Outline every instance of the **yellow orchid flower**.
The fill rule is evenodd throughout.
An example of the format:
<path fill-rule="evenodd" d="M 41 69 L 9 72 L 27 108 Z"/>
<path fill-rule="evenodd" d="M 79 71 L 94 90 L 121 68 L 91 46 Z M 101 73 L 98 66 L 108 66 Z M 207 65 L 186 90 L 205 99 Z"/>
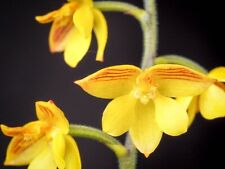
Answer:
<path fill-rule="evenodd" d="M 59 9 L 42 16 L 36 16 L 36 20 L 40 23 L 46 23 L 53 22 L 50 32 L 49 37 L 49 44 L 51 52 L 60 52 L 64 51 L 64 59 L 67 64 L 72 67 L 76 67 L 79 62 L 84 56 L 87 52 L 89 48 L 92 36 L 92 30 L 94 30 L 97 40 L 98 46 L 98 50 L 96 56 L 96 61 L 103 61 L 104 50 L 106 45 L 107 39 L 108 34 L 106 21 L 104 16 L 101 11 L 93 7 L 93 3 L 92 0 L 73 0 L 73 1 L 66 3 Z"/>
<path fill-rule="evenodd" d="M 103 131 L 104 131 L 113 136 L 118 136 L 128 131 L 129 131 L 133 142 L 139 151 L 147 157 L 156 149 L 161 139 L 163 132 L 172 136 L 176 136 L 186 132 L 188 125 L 188 116 L 185 108 L 177 101 L 172 97 L 193 96 L 198 95 L 208 88 L 215 80 L 184 66 L 168 64 L 159 64 L 144 70 L 132 65 L 122 65 L 114 66 L 102 69 L 93 74 L 92 74 L 81 80 L 75 81 L 75 83 L 82 87 L 83 90 L 92 95 L 97 97 L 104 98 L 113 99 L 107 106 L 103 112 L 102 123 Z"/>
<path fill-rule="evenodd" d="M 64 169 L 80 169 L 81 165 L 79 151 L 76 143 L 72 137 L 68 135 L 69 129 L 69 124 L 62 111 L 51 101 L 45 102 L 39 100 L 36 104 L 36 111 L 38 119 L 39 120 L 30 122 L 21 127 L 8 127 L 4 125 L 1 125 L 1 129 L 4 134 L 8 136 L 13 137 L 7 149 L 7 153 L 4 165 L 12 166 L 29 165 L 28 169 L 57 169 L 55 168 Z"/>
<path fill-rule="evenodd" d="M 219 67 L 210 71 L 208 75 L 210 77 L 219 80 L 214 84 L 212 85 L 206 90 L 198 96 L 194 97 L 193 99 L 189 98 L 186 101 L 186 105 L 188 108 L 188 112 L 190 119 L 190 124 L 192 123 L 196 114 L 196 113 L 200 112 L 202 116 L 206 119 L 211 120 L 216 118 L 225 117 L 225 86 L 223 82 L 225 82 L 225 67 Z"/>

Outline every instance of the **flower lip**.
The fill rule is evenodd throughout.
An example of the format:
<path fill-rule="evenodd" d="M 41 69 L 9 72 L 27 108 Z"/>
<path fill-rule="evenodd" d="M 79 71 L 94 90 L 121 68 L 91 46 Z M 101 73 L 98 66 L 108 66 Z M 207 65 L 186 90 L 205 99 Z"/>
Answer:
<path fill-rule="evenodd" d="M 157 89 L 155 86 L 150 86 L 148 90 L 149 91 L 145 91 L 141 90 L 141 88 L 139 87 L 135 87 L 131 92 L 133 97 L 137 99 L 139 99 L 142 104 L 146 104 L 148 103 L 150 99 L 154 99 L 156 97 Z"/>
<path fill-rule="evenodd" d="M 142 104 L 146 104 L 148 103 L 150 99 L 154 99 L 156 97 L 157 91 L 157 86 L 158 85 L 154 84 L 153 79 L 144 72 L 137 77 L 135 86 L 131 93 L 132 93 L 133 97 L 137 99 L 139 99 Z"/>

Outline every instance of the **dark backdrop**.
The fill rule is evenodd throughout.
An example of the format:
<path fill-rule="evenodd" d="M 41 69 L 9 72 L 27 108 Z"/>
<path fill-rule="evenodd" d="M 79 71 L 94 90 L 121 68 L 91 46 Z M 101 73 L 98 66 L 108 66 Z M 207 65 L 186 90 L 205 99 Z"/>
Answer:
<path fill-rule="evenodd" d="M 96 44 L 96 40 L 93 39 L 91 47 L 86 57 L 81 62 L 77 68 L 73 69 L 67 66 L 64 62 L 62 54 L 50 54 L 47 41 L 50 25 L 41 25 L 34 21 L 34 15 L 42 14 L 59 7 L 65 2 L 62 0 L 35 1 L 25 0 L 21 1 L 17 0 L 2 1 L 0 7 L 0 20 L 1 24 L 0 29 L 0 76 L 1 80 L 0 87 L 0 123 L 7 124 L 11 126 L 17 126 L 36 119 L 34 105 L 35 101 L 40 100 L 46 101 L 52 99 L 66 114 L 71 123 L 85 124 L 99 128 L 101 128 L 101 120 L 102 112 L 108 101 L 94 98 L 81 91 L 79 87 L 74 85 L 72 81 L 83 77 L 103 67 L 118 64 L 130 64 L 139 65 L 142 48 L 142 35 L 138 22 L 130 16 L 119 13 L 106 13 L 109 30 L 109 39 L 105 53 L 105 62 L 101 63 L 95 62 Z M 174 53 L 182 55 L 195 60 L 207 68 L 211 69 L 218 65 L 225 65 L 223 44 L 224 26 L 222 26 L 223 18 L 222 2 L 213 2 L 189 0 L 158 0 L 159 24 L 159 54 L 170 54 Z M 224 162 L 225 140 L 224 134 L 225 128 L 225 119 L 219 119 L 212 121 L 206 121 L 199 114 L 188 132 L 178 137 L 172 137 L 165 135 L 156 151 L 146 160 L 142 154 L 138 154 L 138 169 L 180 169 L 225 168 Z M 110 169 L 117 169 L 117 163 L 114 154 L 103 145 L 93 141 L 77 138 L 81 154 L 83 169 L 101 169 L 105 168 Z M 0 154 L 1 168 L 16 168 L 14 167 L 5 167 L 2 165 L 4 158 L 7 145 L 10 139 L 0 134 Z M 142 1 L 127 1 L 142 7 Z M 120 137 L 122 142 L 124 137 Z"/>

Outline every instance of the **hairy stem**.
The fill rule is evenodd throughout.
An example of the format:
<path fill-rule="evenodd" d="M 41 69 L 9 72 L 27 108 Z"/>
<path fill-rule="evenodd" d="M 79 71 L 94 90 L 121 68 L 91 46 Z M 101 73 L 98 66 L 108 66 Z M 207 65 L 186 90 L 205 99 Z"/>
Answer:
<path fill-rule="evenodd" d="M 153 65 L 153 61 L 156 56 L 157 52 L 158 38 L 158 28 L 157 13 L 155 0 L 143 0 L 144 7 L 147 13 L 146 17 L 144 22 L 142 22 L 143 36 L 143 49 L 144 47 L 143 54 L 141 63 L 141 67 L 143 68 L 146 68 Z"/>
<path fill-rule="evenodd" d="M 136 168 L 137 158 L 137 152 L 136 148 L 132 142 L 131 138 L 130 138 L 129 134 L 127 134 L 125 143 L 125 147 L 126 147 L 128 152 L 127 153 L 126 155 L 120 158 L 119 159 L 119 168 L 122 169 L 134 169 Z"/>
<path fill-rule="evenodd" d="M 71 136 L 78 137 L 86 138 L 98 141 L 99 142 L 104 144 L 114 152 L 118 158 L 120 158 L 124 157 L 128 153 L 127 150 L 119 141 L 105 133 L 98 129 L 81 125 L 70 125 L 70 129 L 69 133 Z"/>
<path fill-rule="evenodd" d="M 141 22 L 143 15 L 145 15 L 146 11 L 136 6 L 129 3 L 116 1 L 101 1 L 99 2 L 94 2 L 94 7 L 95 7 L 102 11 L 111 12 L 121 12 L 132 15 L 134 17 L 139 21 Z"/>

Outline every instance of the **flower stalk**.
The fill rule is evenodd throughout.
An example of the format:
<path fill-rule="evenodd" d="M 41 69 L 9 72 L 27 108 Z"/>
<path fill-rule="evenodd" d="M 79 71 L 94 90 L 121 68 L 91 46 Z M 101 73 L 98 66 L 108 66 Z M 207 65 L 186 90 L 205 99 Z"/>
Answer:
<path fill-rule="evenodd" d="M 116 1 L 100 1 L 98 2 L 94 2 L 94 7 L 97 8 L 102 11 L 109 12 L 121 12 L 132 15 L 134 17 L 140 22 L 142 22 L 143 19 L 142 19 L 146 12 L 146 11 L 136 6 L 129 3 Z"/>
<path fill-rule="evenodd" d="M 141 23 L 141 25 L 143 32 L 143 54 L 141 64 L 141 66 L 143 69 L 153 65 L 153 61 L 157 54 L 158 36 L 158 24 L 157 15 L 156 4 L 155 0 L 143 0 L 144 8 L 146 12 L 146 16 L 143 19 Z"/>
<path fill-rule="evenodd" d="M 109 135 L 105 133 L 100 130 L 90 127 L 82 125 L 70 125 L 69 135 L 76 137 L 86 138 L 98 141 L 99 142 L 104 144 L 114 152 L 118 158 L 120 158 L 124 157 L 127 153 L 127 149 L 117 140 Z"/>
<path fill-rule="evenodd" d="M 129 134 L 127 134 L 125 144 L 125 146 L 127 150 L 128 151 L 126 155 L 120 158 L 119 159 L 119 168 L 122 169 L 134 169 L 136 168 L 137 158 L 137 151 L 133 143 L 132 142 L 132 141 Z"/>

